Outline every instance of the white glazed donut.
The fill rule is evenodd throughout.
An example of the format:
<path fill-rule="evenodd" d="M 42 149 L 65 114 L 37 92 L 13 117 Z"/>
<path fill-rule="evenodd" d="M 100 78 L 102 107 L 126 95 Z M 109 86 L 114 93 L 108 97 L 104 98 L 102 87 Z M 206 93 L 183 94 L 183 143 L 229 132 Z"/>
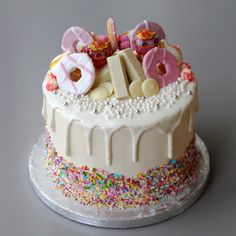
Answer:
<path fill-rule="evenodd" d="M 51 72 L 56 76 L 59 88 L 64 91 L 76 94 L 83 94 L 87 93 L 93 84 L 94 83 L 95 75 L 95 69 L 92 61 L 86 53 L 73 53 L 75 54 L 70 54 L 65 56 L 62 60 L 53 67 Z M 72 81 L 70 78 L 70 73 L 76 69 L 80 69 L 81 73 L 81 78 L 76 82 Z"/>

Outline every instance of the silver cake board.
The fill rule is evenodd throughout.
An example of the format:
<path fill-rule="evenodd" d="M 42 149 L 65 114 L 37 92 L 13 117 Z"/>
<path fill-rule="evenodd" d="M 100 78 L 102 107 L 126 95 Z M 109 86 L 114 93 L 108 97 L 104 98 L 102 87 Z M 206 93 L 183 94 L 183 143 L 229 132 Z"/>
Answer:
<path fill-rule="evenodd" d="M 111 210 L 106 208 L 102 208 L 98 209 L 94 207 L 83 205 L 71 198 L 65 197 L 61 191 L 55 188 L 51 180 L 47 176 L 47 171 L 44 165 L 43 160 L 46 154 L 44 135 L 39 137 L 37 143 L 32 148 L 29 159 L 29 178 L 36 193 L 43 202 L 50 208 L 56 212 L 69 219 L 81 223 L 99 227 L 114 228 L 129 228 L 145 226 L 163 221 L 175 216 L 181 213 L 191 206 L 200 196 L 206 186 L 210 169 L 210 161 L 208 152 L 206 146 L 200 137 L 196 134 L 196 146 L 202 155 L 202 160 L 198 172 L 198 178 L 192 182 L 179 194 L 174 198 L 169 200 L 161 206 L 148 206 L 136 208 L 118 209 L 116 208 Z"/>

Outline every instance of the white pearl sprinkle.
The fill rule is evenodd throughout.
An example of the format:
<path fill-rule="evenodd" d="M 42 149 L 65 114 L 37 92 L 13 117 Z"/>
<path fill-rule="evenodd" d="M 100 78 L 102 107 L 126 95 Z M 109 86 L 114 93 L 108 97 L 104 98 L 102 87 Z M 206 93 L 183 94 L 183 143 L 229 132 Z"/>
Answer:
<path fill-rule="evenodd" d="M 130 118 L 136 115 L 143 113 L 151 113 L 165 107 L 170 108 L 175 104 L 176 104 L 183 94 L 187 94 L 192 95 L 194 91 L 188 90 L 187 92 L 187 84 L 189 83 L 181 78 L 178 78 L 178 80 L 171 84 L 165 87 L 160 90 L 159 94 L 151 97 L 144 97 L 131 98 L 124 100 L 119 100 L 114 97 L 112 98 L 101 101 L 93 100 L 87 95 L 82 95 L 74 94 L 57 90 L 55 93 L 65 106 L 70 105 L 74 105 L 78 111 L 84 111 L 88 110 L 96 114 L 105 114 L 109 119 L 118 118 Z"/>

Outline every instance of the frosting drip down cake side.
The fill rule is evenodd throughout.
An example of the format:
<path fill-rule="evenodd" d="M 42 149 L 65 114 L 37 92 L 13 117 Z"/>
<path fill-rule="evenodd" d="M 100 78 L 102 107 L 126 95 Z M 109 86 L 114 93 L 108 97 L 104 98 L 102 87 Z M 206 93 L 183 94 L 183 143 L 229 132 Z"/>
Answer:
<path fill-rule="evenodd" d="M 66 195 L 71 196 L 83 203 L 95 206 L 132 207 L 159 201 L 160 195 L 176 194 L 193 174 L 197 168 L 198 154 L 194 144 L 194 114 L 198 109 L 197 84 L 190 65 L 184 61 L 180 47 L 169 43 L 161 26 L 155 22 L 143 21 L 128 32 L 118 35 L 113 19 L 108 19 L 107 24 L 107 35 L 96 35 L 77 26 L 69 28 L 65 33 L 62 40 L 63 53 L 52 60 L 49 70 L 43 82 L 43 105 L 42 114 L 47 124 L 46 131 L 47 155 L 44 159 L 52 180 Z M 151 175 L 152 182 L 150 184 L 155 191 L 149 191 L 143 192 Z M 167 190 L 161 189 L 161 183 Z M 141 199 L 141 193 L 146 196 Z"/>

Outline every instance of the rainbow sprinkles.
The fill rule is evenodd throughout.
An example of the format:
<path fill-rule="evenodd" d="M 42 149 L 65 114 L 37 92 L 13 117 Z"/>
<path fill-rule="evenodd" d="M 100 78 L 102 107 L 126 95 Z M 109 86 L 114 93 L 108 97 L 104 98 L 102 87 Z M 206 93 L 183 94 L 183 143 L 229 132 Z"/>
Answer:
<path fill-rule="evenodd" d="M 196 180 L 198 177 L 198 168 L 202 157 L 196 148 L 195 143 L 195 136 L 179 160 L 172 159 L 165 163 L 159 167 L 154 167 L 144 172 L 136 174 L 137 176 L 127 178 L 123 175 L 115 172 L 111 173 L 104 170 L 93 168 L 86 166 L 76 166 L 71 162 L 66 161 L 63 157 L 59 156 L 55 150 L 48 132 L 46 132 L 46 146 L 47 154 L 44 159 L 45 164 L 48 172 L 48 175 L 54 183 L 56 188 L 61 190 L 66 197 L 72 197 L 80 203 L 80 204 L 92 206 L 98 208 L 104 207 L 109 208 L 120 208 L 141 207 L 147 205 L 163 205 L 169 198 L 177 196 L 190 182 Z"/>

